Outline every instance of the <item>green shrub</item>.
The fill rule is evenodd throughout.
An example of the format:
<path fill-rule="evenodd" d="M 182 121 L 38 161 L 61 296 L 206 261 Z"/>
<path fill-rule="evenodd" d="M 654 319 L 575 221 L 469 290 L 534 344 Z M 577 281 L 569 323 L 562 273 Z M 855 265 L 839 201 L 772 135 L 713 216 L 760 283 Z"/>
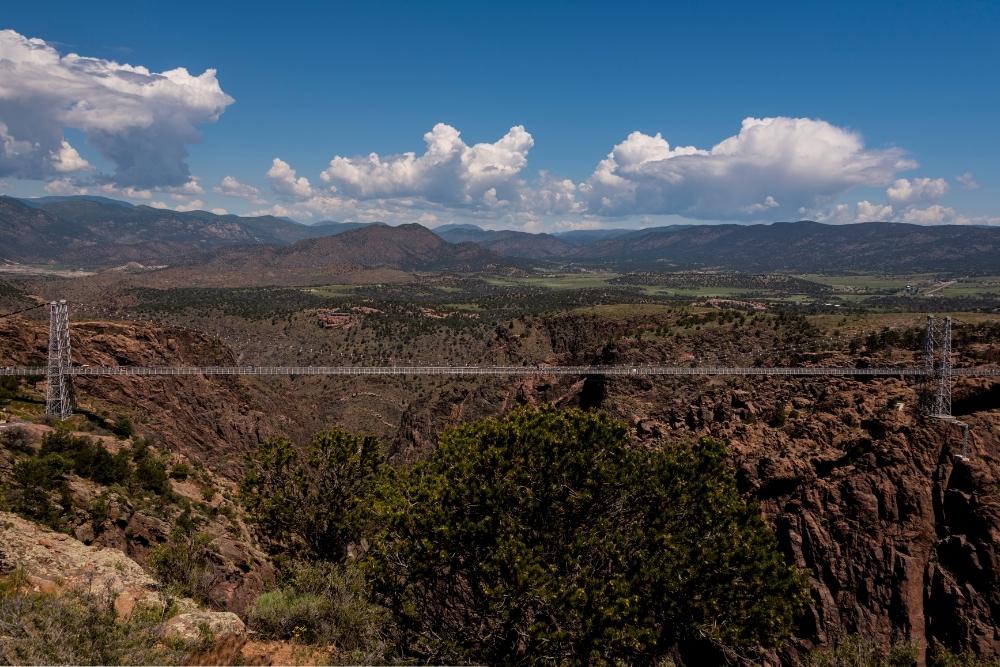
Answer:
<path fill-rule="evenodd" d="M 778 401 L 773 409 L 771 416 L 768 423 L 772 428 L 781 428 L 785 426 L 787 422 L 787 407 L 783 401 Z"/>
<path fill-rule="evenodd" d="M 134 426 L 130 419 L 123 415 L 118 415 L 112 425 L 110 429 L 114 435 L 121 439 L 127 439 L 133 436 L 135 432 Z"/>
<path fill-rule="evenodd" d="M 980 658 L 970 651 L 955 653 L 941 645 L 937 645 L 931 650 L 928 662 L 928 667 L 1000 667 L 1000 660 Z"/>
<path fill-rule="evenodd" d="M 69 591 L 55 595 L 29 591 L 22 574 L 15 572 L 14 576 L 0 581 L 0 664 L 152 665 L 163 664 L 183 664 L 192 647 L 177 642 L 165 643 L 160 640 L 159 627 L 164 618 L 163 611 L 140 607 L 125 621 L 117 620 L 112 598 L 95 596 Z"/>
<path fill-rule="evenodd" d="M 46 455 L 29 458 L 19 461 L 14 465 L 13 472 L 14 481 L 22 487 L 49 490 L 56 488 L 63 478 L 70 465 L 68 461 L 59 455 Z"/>
<path fill-rule="evenodd" d="M 282 551 L 309 558 L 340 560 L 346 555 L 348 545 L 360 539 L 368 522 L 370 500 L 384 461 L 378 441 L 374 438 L 356 436 L 333 428 L 315 435 L 304 452 L 299 451 L 286 439 L 267 440 L 248 459 L 247 472 L 240 485 L 239 497 L 251 521 L 257 524 L 263 537 L 275 551 Z"/>
<path fill-rule="evenodd" d="M 50 454 L 58 454 L 66 459 L 69 463 L 68 467 L 70 471 L 104 485 L 124 482 L 128 479 L 130 471 L 127 452 L 123 451 L 115 455 L 110 454 L 103 446 L 86 437 L 76 437 L 62 431 L 54 431 L 44 435 L 40 453 L 43 457 Z"/>
<path fill-rule="evenodd" d="M 21 427 L 13 427 L 0 431 L 0 445 L 11 451 L 19 453 L 33 453 L 31 446 L 32 439 L 30 433 L 25 429 Z"/>
<path fill-rule="evenodd" d="M 251 628 L 262 636 L 277 639 L 300 639 L 308 643 L 315 642 L 322 631 L 321 627 L 326 621 L 329 605 L 326 599 L 318 595 L 310 593 L 297 593 L 289 589 L 279 589 L 265 592 L 257 597 L 248 615 Z"/>
<path fill-rule="evenodd" d="M 444 431 L 432 456 L 403 475 L 397 487 L 387 487 L 378 518 L 386 530 L 375 542 L 370 553 L 376 599 L 393 613 L 402 652 L 417 659 L 444 662 L 531 663 L 652 662 L 682 640 L 700 639 L 734 649 L 776 645 L 790 634 L 793 617 L 803 598 L 804 580 L 794 568 L 785 563 L 757 508 L 739 497 L 723 444 L 711 440 L 650 451 L 629 446 L 626 425 L 603 415 L 575 410 L 521 408 L 502 419 L 488 419 Z"/>
<path fill-rule="evenodd" d="M 66 530 L 66 515 L 73 507 L 73 499 L 66 481 L 67 474 L 74 474 L 105 486 L 117 484 L 127 485 L 132 491 L 145 490 L 170 497 L 170 488 L 165 464 L 142 443 L 132 450 L 125 448 L 113 455 L 98 442 L 86 437 L 76 437 L 63 430 L 55 430 L 44 435 L 38 452 L 26 446 L 27 455 L 14 463 L 12 475 L 13 485 L 4 495 L 11 510 L 58 530 Z"/>
<path fill-rule="evenodd" d="M 387 646 L 385 626 L 388 619 L 386 611 L 369 602 L 367 585 L 361 572 L 355 566 L 326 563 L 295 563 L 290 568 L 290 576 L 284 586 L 261 594 L 254 602 L 247 615 L 249 627 L 263 637 L 277 639 L 291 639 L 324 645 L 335 644 L 340 652 L 348 652 L 354 662 L 377 662 L 385 659 Z"/>
<path fill-rule="evenodd" d="M 44 456 L 36 456 L 19 461 L 14 465 L 12 473 L 14 486 L 5 492 L 5 500 L 12 511 L 57 530 L 65 529 L 65 515 L 73 505 L 63 477 L 70 464 L 59 455 L 52 454 Z"/>
<path fill-rule="evenodd" d="M 139 489 L 150 491 L 159 495 L 169 496 L 171 489 L 166 464 L 143 443 L 139 443 L 132 449 L 132 458 L 135 463 L 134 480 Z"/>
<path fill-rule="evenodd" d="M 168 591 L 175 595 L 191 598 L 202 603 L 209 602 L 212 589 L 218 580 L 218 573 L 213 563 L 211 545 L 213 538 L 206 533 L 194 531 L 188 527 L 179 525 L 172 532 L 167 541 L 152 548 L 147 558 L 147 566 L 160 581 L 166 585 Z"/>
<path fill-rule="evenodd" d="M 857 635 L 848 635 L 837 640 L 832 647 L 823 647 L 815 649 L 808 654 L 805 661 L 807 667 L 910 667 L 915 663 L 919 650 L 911 644 L 901 643 L 886 647 Z"/>
<path fill-rule="evenodd" d="M 189 464 L 181 463 L 173 466 L 170 471 L 169 476 L 171 479 L 175 479 L 180 481 L 184 481 L 193 474 L 193 470 Z"/>

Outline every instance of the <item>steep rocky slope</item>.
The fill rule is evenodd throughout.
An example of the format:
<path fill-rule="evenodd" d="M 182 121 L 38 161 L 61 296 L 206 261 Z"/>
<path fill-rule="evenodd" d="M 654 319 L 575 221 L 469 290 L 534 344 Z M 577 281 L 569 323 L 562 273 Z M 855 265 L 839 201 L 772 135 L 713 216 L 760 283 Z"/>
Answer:
<path fill-rule="evenodd" d="M 791 643 L 774 660 L 794 661 L 810 648 L 856 633 L 883 643 L 913 642 L 924 648 L 936 643 L 971 649 L 983 657 L 1000 658 L 1000 483 L 1000 397 L 991 381 L 965 379 L 956 384 L 955 406 L 973 430 L 967 459 L 959 456 L 961 434 L 954 426 L 919 415 L 917 387 L 898 378 L 670 379 L 619 378 L 610 380 L 537 377 L 523 380 L 454 381 L 426 394 L 427 386 L 396 379 L 267 379 L 268 385 L 211 379 L 104 379 L 80 385 L 81 403 L 131 411 L 139 425 L 163 431 L 165 447 L 202 459 L 231 475 L 238 467 L 238 452 L 271 432 L 284 431 L 300 436 L 329 422 L 379 434 L 391 442 L 395 460 L 413 460 L 435 444 L 435 435 L 445 424 L 501 412 L 519 402 L 600 407 L 632 424 L 636 442 L 649 445 L 705 435 L 729 439 L 740 482 L 759 502 L 789 558 L 810 573 L 811 598 Z M 498 328 L 490 338 L 491 361 L 517 358 L 519 346 L 538 343 L 550 362 L 646 362 L 654 352 L 685 363 L 690 352 L 672 336 L 657 346 L 634 334 L 637 321 L 611 322 L 590 317 L 542 318 L 527 328 Z M 197 333 L 134 325 L 74 323 L 77 352 L 88 363 L 162 363 L 225 362 L 229 351 Z M 45 327 L 23 322 L 0 325 L 0 364 L 37 360 L 44 351 Z M 786 352 L 768 362 L 808 362 L 789 337 L 779 339 Z M 699 331 L 722 350 L 726 330 Z M 846 364 L 858 361 L 832 353 L 825 363 Z M 911 362 L 912 352 L 896 350 L 895 361 Z"/>
<path fill-rule="evenodd" d="M 799 625 L 795 648 L 785 652 L 785 658 L 810 646 L 826 644 L 844 634 L 857 633 L 886 644 L 902 641 L 972 647 L 980 656 L 1000 656 L 1000 639 L 994 619 L 1000 614 L 1000 504 L 997 446 L 1000 441 L 1000 413 L 995 411 L 965 416 L 974 429 L 968 460 L 958 457 L 961 437 L 955 426 L 914 416 L 915 392 L 899 380 L 886 379 L 864 383 L 846 381 L 755 384 L 750 391 L 715 382 L 702 387 L 695 399 L 676 397 L 664 401 L 661 391 L 610 387 L 605 402 L 623 416 L 631 416 L 638 432 L 648 438 L 708 434 L 729 439 L 741 483 L 760 500 L 788 555 L 811 574 L 811 602 Z M 776 404 L 786 405 L 790 413 L 779 426 L 770 408 Z"/>
<path fill-rule="evenodd" d="M 113 598 L 115 610 L 120 617 L 128 617 L 137 607 L 150 606 L 166 610 L 172 604 L 180 611 L 166 622 L 163 631 L 165 636 L 174 636 L 186 639 L 197 639 L 198 625 L 203 624 L 220 638 L 228 635 L 245 636 L 246 629 L 239 617 L 230 611 L 203 611 L 193 600 L 172 598 L 163 593 L 161 584 L 151 577 L 134 561 L 117 549 L 89 546 L 68 535 L 50 530 L 6 512 L 0 512 L 0 577 L 19 569 L 25 574 L 29 585 L 43 592 L 57 593 L 62 589 L 70 589 Z"/>
<path fill-rule="evenodd" d="M 261 409 L 253 406 L 252 394 L 238 378 L 172 377 L 143 378 L 123 377 L 93 379 L 80 377 L 73 381 L 80 408 L 111 418 L 122 415 L 141 425 L 144 433 L 153 434 L 167 448 L 231 474 L 238 470 L 243 452 L 273 432 Z M 236 362 L 230 351 L 213 339 L 186 329 L 162 329 L 140 324 L 73 321 L 72 326 L 73 360 L 75 364 L 102 365 L 232 365 Z M 17 318 L 0 320 L 0 365 L 45 365 L 48 333 L 45 323 Z M 42 398 L 43 378 L 30 378 L 35 400 Z"/>

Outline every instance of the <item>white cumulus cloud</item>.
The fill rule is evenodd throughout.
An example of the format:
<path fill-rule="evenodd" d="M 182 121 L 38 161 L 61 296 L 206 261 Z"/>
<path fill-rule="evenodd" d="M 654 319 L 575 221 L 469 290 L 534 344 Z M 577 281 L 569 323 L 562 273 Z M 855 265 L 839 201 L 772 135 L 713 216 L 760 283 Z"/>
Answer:
<path fill-rule="evenodd" d="M 910 208 L 902 212 L 900 217 L 900 221 L 914 224 L 933 225 L 960 222 L 959 217 L 955 209 L 937 204 L 934 204 L 924 208 Z"/>
<path fill-rule="evenodd" d="M 129 199 L 148 200 L 152 199 L 153 195 L 152 190 L 130 187 L 119 188 L 112 184 L 103 184 L 98 189 L 104 194 L 113 197 L 123 197 Z"/>
<path fill-rule="evenodd" d="M 157 200 L 150 203 L 149 206 L 153 208 L 160 209 L 171 210 L 179 212 L 187 212 L 199 210 L 206 210 L 205 203 L 199 199 L 194 199 L 189 201 L 172 206 L 162 201 Z M 226 213 L 225 209 L 212 209 L 212 212 L 221 215 Z"/>
<path fill-rule="evenodd" d="M 929 178 L 901 178 L 894 181 L 886 190 L 886 194 L 890 201 L 896 204 L 910 205 L 922 202 L 934 201 L 945 195 L 949 189 L 948 183 L 942 178 L 933 179 Z"/>
<path fill-rule="evenodd" d="M 957 177 L 956 180 L 964 190 L 975 190 L 981 187 L 980 183 L 975 178 L 971 172 L 967 171 Z"/>
<path fill-rule="evenodd" d="M 225 196 L 245 199 L 259 205 L 267 202 L 261 198 L 259 189 L 249 184 L 243 183 L 234 177 L 227 175 L 220 181 L 219 185 L 213 188 L 214 192 Z"/>
<path fill-rule="evenodd" d="M 266 174 L 273 191 L 280 195 L 293 198 L 307 198 L 312 196 L 312 188 L 309 181 L 306 177 L 298 177 L 295 170 L 286 162 L 278 158 L 274 158 L 271 167 Z"/>
<path fill-rule="evenodd" d="M 65 127 L 81 130 L 89 143 L 114 165 L 114 173 L 106 178 L 118 186 L 144 188 L 182 186 L 190 180 L 186 145 L 200 140 L 199 125 L 216 121 L 233 99 L 222 90 L 212 68 L 196 76 L 181 68 L 155 73 L 144 67 L 70 53 L 65 55 L 43 40 L 28 38 L 12 30 L 1 30 L 0 35 L 0 131 L 0 175 L 38 180 L 87 168 L 87 163 L 66 141 L 63 134 Z"/>
<path fill-rule="evenodd" d="M 470 146 L 463 141 L 458 130 L 444 123 L 439 123 L 423 136 L 426 146 L 424 153 L 418 156 L 414 151 L 385 157 L 374 153 L 360 157 L 335 156 L 321 175 L 321 180 L 340 196 L 361 199 L 417 197 L 430 202 L 460 206 L 482 206 L 493 208 L 514 197 L 517 176 L 527 163 L 527 156 L 534 143 L 532 136 L 521 126 L 514 126 L 495 143 L 480 143 Z"/>
<path fill-rule="evenodd" d="M 50 195 L 84 195 L 88 193 L 88 189 L 83 187 L 78 186 L 68 179 L 63 178 L 54 179 L 46 183 L 43 190 Z"/>
<path fill-rule="evenodd" d="M 855 221 L 862 222 L 891 221 L 894 214 L 893 205 L 874 203 L 864 200 L 858 202 L 856 206 Z"/>
<path fill-rule="evenodd" d="M 91 166 L 88 161 L 83 158 L 74 147 L 64 140 L 63 140 L 58 150 L 54 151 L 50 154 L 50 162 L 54 171 L 61 173 L 68 173 L 89 170 Z"/>
<path fill-rule="evenodd" d="M 820 120 L 801 118 L 745 118 L 738 133 L 705 150 L 691 146 L 672 147 L 659 133 L 653 136 L 634 131 L 601 161 L 590 178 L 580 186 L 591 213 L 605 215 L 676 214 L 703 219 L 751 219 L 765 212 L 774 215 L 813 205 L 856 186 L 884 186 L 901 171 L 917 166 L 898 148 L 868 149 L 857 133 Z"/>

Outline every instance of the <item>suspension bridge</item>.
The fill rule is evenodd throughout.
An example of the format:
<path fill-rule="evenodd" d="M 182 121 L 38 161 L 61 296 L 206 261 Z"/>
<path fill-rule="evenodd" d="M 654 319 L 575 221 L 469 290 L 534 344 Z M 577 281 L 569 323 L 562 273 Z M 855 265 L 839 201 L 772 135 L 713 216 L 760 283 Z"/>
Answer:
<path fill-rule="evenodd" d="M 604 376 L 612 377 L 665 376 L 769 376 L 891 377 L 915 378 L 924 384 L 926 400 L 923 407 L 926 414 L 951 421 L 967 430 L 966 426 L 951 416 L 951 390 L 954 376 L 1000 376 L 1000 367 L 953 367 L 951 361 L 951 318 L 928 317 L 921 366 L 851 367 L 802 366 L 798 367 L 749 367 L 634 365 L 539 366 L 441 366 L 429 365 L 395 366 L 98 366 L 72 364 L 68 306 L 66 301 L 54 301 L 48 304 L 50 312 L 48 363 L 43 366 L 0 366 L 0 376 L 45 376 L 47 380 L 46 397 L 46 416 L 64 420 L 73 413 L 72 377 L 143 376 L 222 376 L 237 375 L 276 376 Z"/>

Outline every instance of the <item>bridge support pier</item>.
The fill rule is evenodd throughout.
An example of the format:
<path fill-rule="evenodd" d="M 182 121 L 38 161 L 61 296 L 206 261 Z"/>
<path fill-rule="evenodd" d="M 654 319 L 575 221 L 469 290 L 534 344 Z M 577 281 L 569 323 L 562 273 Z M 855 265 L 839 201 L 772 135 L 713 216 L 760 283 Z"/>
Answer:
<path fill-rule="evenodd" d="M 71 381 L 68 372 L 71 366 L 71 358 L 68 305 L 65 300 L 50 302 L 50 321 L 47 370 L 46 407 L 45 413 L 47 417 L 64 420 L 72 414 L 73 406 Z"/>

